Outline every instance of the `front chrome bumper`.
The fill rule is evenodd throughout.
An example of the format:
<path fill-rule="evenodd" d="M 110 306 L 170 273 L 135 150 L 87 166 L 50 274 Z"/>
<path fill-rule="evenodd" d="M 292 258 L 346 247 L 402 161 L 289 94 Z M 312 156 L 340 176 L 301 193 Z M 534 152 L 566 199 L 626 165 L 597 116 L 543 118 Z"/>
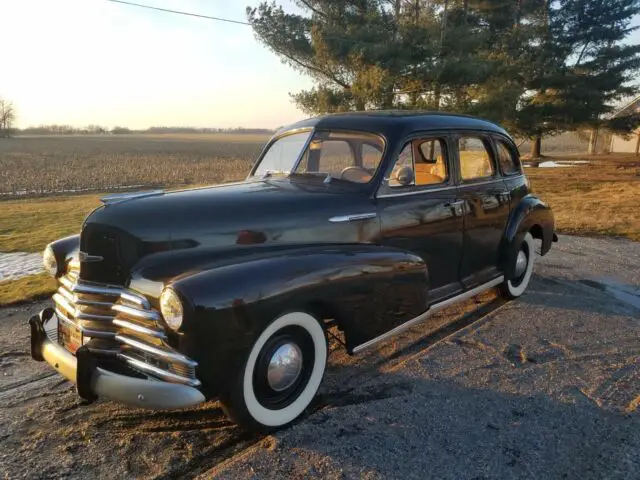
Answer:
<path fill-rule="evenodd" d="M 136 407 L 161 410 L 191 407 L 205 401 L 204 395 L 196 388 L 190 386 L 151 379 L 133 377 L 111 372 L 95 365 L 93 358 L 86 347 L 81 347 L 74 355 L 50 339 L 43 325 L 53 315 L 49 308 L 30 318 L 29 322 L 31 330 L 31 355 L 33 359 L 46 362 L 54 368 L 63 376 L 75 384 L 79 395 L 88 400 L 92 400 L 99 397 L 113 400 Z"/>

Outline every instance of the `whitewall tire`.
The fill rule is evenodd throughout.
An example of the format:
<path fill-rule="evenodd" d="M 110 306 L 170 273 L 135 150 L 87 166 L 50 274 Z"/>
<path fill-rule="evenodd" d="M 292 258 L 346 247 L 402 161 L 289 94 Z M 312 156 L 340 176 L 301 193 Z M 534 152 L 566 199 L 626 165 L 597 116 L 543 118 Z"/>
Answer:
<path fill-rule="evenodd" d="M 530 282 L 533 270 L 535 253 L 535 244 L 534 239 L 531 234 L 527 232 L 516 255 L 515 272 L 514 278 L 505 281 L 500 287 L 500 291 L 503 297 L 510 299 L 514 299 L 520 297 L 526 290 Z"/>
<path fill-rule="evenodd" d="M 228 394 L 221 396 L 223 408 L 229 417 L 245 429 L 264 432 L 285 426 L 299 417 L 310 404 L 315 396 L 324 376 L 327 358 L 327 341 L 323 327 L 317 319 L 305 312 L 291 312 L 278 317 L 263 330 L 253 344 L 249 352 L 243 369 L 236 373 L 236 380 Z"/>

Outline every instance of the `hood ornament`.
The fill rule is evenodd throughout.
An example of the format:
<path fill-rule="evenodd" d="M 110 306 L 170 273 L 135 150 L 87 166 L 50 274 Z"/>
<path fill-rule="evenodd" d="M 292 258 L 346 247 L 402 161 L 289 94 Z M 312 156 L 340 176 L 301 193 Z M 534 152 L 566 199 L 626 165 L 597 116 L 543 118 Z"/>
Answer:
<path fill-rule="evenodd" d="M 115 204 L 134 199 L 160 195 L 165 194 L 164 190 L 152 190 L 150 191 L 145 191 L 126 193 L 106 195 L 99 200 L 106 206 Z"/>
<path fill-rule="evenodd" d="M 103 256 L 94 255 L 90 255 L 87 253 L 83 251 L 79 251 L 78 255 L 79 257 L 80 262 L 85 263 L 90 263 L 99 262 L 103 260 Z"/>

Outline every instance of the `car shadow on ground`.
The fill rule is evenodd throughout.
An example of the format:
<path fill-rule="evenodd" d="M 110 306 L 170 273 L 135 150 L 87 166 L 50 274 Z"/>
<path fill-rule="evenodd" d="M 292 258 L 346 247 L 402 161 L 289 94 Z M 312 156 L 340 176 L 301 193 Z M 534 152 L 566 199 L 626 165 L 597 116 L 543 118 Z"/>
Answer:
<path fill-rule="evenodd" d="M 604 279 L 598 279 L 584 278 L 572 280 L 558 276 L 544 275 L 534 275 L 533 280 L 526 295 L 518 299 L 518 301 L 533 305 L 563 309 L 582 310 L 594 313 L 640 315 L 640 285 L 616 284 Z"/>
<path fill-rule="evenodd" d="M 241 474 L 251 471 L 260 478 L 275 478 L 277 474 L 269 471 L 269 466 L 277 463 L 279 471 L 304 473 L 313 465 L 317 476 L 332 476 L 339 472 L 347 478 L 637 478 L 640 473 L 640 418 L 624 416 L 607 411 L 577 397 L 575 403 L 562 403 L 543 395 L 520 396 L 490 389 L 471 389 L 452 381 L 429 381 L 397 374 L 386 374 L 384 381 L 351 389 L 335 390 L 327 394 L 324 408 L 294 428 L 276 435 L 279 452 L 276 461 L 272 452 L 260 452 L 243 464 L 233 465 L 228 473 Z"/>

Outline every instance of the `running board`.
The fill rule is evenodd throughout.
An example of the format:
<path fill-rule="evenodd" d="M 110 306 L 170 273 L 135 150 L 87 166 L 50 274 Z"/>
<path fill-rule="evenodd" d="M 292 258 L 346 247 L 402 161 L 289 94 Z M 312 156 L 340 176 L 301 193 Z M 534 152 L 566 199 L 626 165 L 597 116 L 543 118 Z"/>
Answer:
<path fill-rule="evenodd" d="M 455 304 L 473 297 L 501 284 L 504 280 L 504 276 L 500 276 L 484 284 L 478 286 L 472 289 L 433 305 L 426 311 L 417 317 L 406 322 L 385 333 L 362 344 L 357 346 L 353 350 L 354 354 L 362 351 L 378 343 L 401 333 L 415 325 L 421 323 L 433 313 Z"/>

